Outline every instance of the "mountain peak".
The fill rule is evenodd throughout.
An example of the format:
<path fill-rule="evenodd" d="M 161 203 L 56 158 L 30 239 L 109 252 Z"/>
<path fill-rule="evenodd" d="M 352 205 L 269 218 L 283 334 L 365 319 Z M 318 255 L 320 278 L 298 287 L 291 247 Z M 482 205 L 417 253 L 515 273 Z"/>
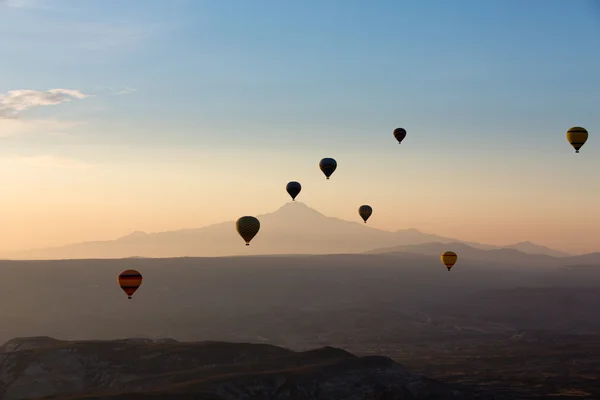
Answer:
<path fill-rule="evenodd" d="M 324 216 L 323 214 L 301 202 L 297 201 L 292 201 L 287 203 L 271 214 L 277 214 L 282 215 L 280 214 L 299 215 L 309 215 Z"/>

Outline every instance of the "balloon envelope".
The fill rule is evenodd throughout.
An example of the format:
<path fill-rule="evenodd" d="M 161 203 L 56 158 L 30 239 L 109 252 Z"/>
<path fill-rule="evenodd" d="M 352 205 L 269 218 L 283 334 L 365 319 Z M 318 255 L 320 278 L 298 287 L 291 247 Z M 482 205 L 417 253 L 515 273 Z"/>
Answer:
<path fill-rule="evenodd" d="M 571 127 L 567 132 L 566 137 L 568 141 L 572 146 L 575 149 L 576 153 L 579 153 L 580 148 L 584 145 L 588 138 L 588 134 L 587 130 L 581 127 Z"/>
<path fill-rule="evenodd" d="M 457 261 L 458 258 L 456 253 L 451 251 L 445 251 L 441 256 L 441 261 L 447 268 L 449 272 L 450 270 Z"/>
<path fill-rule="evenodd" d="M 372 213 L 372 208 L 368 205 L 363 205 L 359 207 L 359 215 L 361 216 L 365 223 L 371 215 Z"/>
<path fill-rule="evenodd" d="M 118 277 L 118 282 L 121 288 L 127 295 L 129 300 L 131 297 L 137 290 L 141 286 L 142 280 L 142 275 L 138 271 L 130 269 L 131 270 L 125 270 L 120 273 Z"/>
<path fill-rule="evenodd" d="M 254 217 L 250 216 L 243 216 L 236 221 L 236 229 L 239 234 L 244 240 L 248 246 L 251 240 L 255 237 L 258 232 L 260 228 L 260 223 L 258 219 Z"/>
<path fill-rule="evenodd" d="M 299 182 L 291 181 L 286 186 L 286 190 L 295 202 L 295 199 L 300 192 L 301 190 L 301 186 Z"/>
<path fill-rule="evenodd" d="M 403 141 L 406 136 L 407 133 L 405 129 L 401 128 L 396 128 L 393 133 L 395 138 L 396 138 L 399 143 L 399 144 Z"/>
<path fill-rule="evenodd" d="M 327 178 L 328 179 L 336 169 L 337 167 L 337 163 L 335 159 L 331 158 L 324 158 L 320 161 L 319 166 L 320 168 Z"/>

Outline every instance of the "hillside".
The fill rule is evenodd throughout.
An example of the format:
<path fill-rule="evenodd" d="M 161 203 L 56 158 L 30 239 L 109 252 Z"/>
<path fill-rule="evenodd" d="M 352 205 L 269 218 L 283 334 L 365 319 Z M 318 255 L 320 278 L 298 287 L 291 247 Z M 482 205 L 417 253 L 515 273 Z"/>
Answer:
<path fill-rule="evenodd" d="M 565 265 L 573 265 L 571 266 L 580 265 L 596 266 L 600 267 L 600 252 L 593 252 L 595 253 L 584 254 L 582 255 L 572 256 L 566 259 Z"/>
<path fill-rule="evenodd" d="M 399 255 L 410 253 L 439 257 L 445 251 L 450 250 L 456 252 L 459 257 L 459 262 L 462 260 L 469 260 L 488 263 L 511 265 L 518 265 L 522 264 L 533 265 L 554 266 L 565 265 L 565 262 L 572 257 L 560 258 L 542 254 L 528 254 L 522 251 L 511 248 L 504 248 L 485 250 L 473 247 L 466 244 L 457 242 L 449 243 L 434 242 L 414 245 L 404 245 L 389 247 L 367 251 L 366 254 L 376 254 Z"/>
<path fill-rule="evenodd" d="M 106 341 L 60 341 L 49 338 L 23 338 L 11 340 L 4 345 L 0 354 L 0 392 L 3 400 L 44 398 L 63 399 L 184 399 L 209 399 L 234 400 L 248 398 L 291 399 L 442 399 L 451 397 L 456 399 L 497 398 L 490 395 L 481 398 L 477 393 L 486 393 L 458 385 L 450 385 L 412 374 L 389 358 L 378 356 L 358 357 L 340 349 L 329 347 L 300 352 L 296 352 L 272 345 L 242 343 L 157 341 L 149 339 L 133 339 Z"/>
<path fill-rule="evenodd" d="M 517 250 L 528 254 L 537 255 L 547 255 L 555 257 L 567 257 L 571 255 L 565 252 L 556 250 L 527 241 L 514 244 L 503 246 L 505 248 Z"/>
<path fill-rule="evenodd" d="M 348 221 L 326 216 L 300 202 L 289 202 L 274 212 L 257 216 L 261 223 L 261 230 L 249 246 L 244 246 L 235 229 L 235 221 L 229 221 L 197 229 L 190 229 L 147 234 L 137 231 L 116 240 L 79 243 L 60 247 L 0 254 L 0 257 L 10 259 L 66 259 L 147 257 L 218 256 L 273 254 L 332 254 L 359 253 L 378 248 L 396 246 L 416 245 L 434 242 L 445 243 L 461 242 L 478 249 L 498 249 L 497 246 L 462 241 L 421 232 L 415 229 L 408 229 L 391 232 L 372 228 L 367 224 Z M 543 253 L 545 248 L 533 244 L 521 250 L 525 252 Z"/>

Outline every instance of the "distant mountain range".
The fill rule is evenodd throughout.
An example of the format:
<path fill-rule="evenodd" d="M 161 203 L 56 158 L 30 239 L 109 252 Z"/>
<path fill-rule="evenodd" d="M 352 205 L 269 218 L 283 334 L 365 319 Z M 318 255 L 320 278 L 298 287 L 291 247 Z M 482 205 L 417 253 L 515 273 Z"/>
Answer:
<path fill-rule="evenodd" d="M 564 264 L 562 257 L 554 257 L 546 254 L 538 253 L 529 253 L 510 247 L 485 250 L 473 247 L 466 244 L 458 242 L 448 243 L 435 242 L 416 245 L 397 246 L 372 250 L 365 253 L 370 254 L 384 254 L 388 255 L 412 253 L 438 257 L 446 250 L 451 250 L 455 252 L 459 255 L 459 259 L 466 259 L 490 263 L 517 264 L 540 265 L 560 265 Z"/>
<path fill-rule="evenodd" d="M 195 229 L 189 229 L 148 234 L 137 231 L 115 240 L 86 242 L 57 247 L 15 252 L 0 254 L 0 257 L 10 259 L 46 259 L 119 258 L 140 257 L 223 256 L 283 254 L 329 254 L 362 253 L 378 249 L 374 252 L 412 251 L 407 246 L 424 245 L 428 243 L 448 244 L 460 243 L 474 249 L 504 251 L 513 250 L 513 254 L 521 253 L 542 255 L 556 257 L 565 257 L 569 254 L 528 242 L 524 242 L 502 247 L 479 243 L 459 240 L 421 232 L 416 229 L 406 229 L 393 232 L 376 229 L 364 223 L 354 222 L 326 216 L 300 202 L 289 202 L 274 212 L 257 216 L 261 223 L 261 230 L 249 246 L 245 246 L 235 229 L 235 221 L 230 221 Z"/>

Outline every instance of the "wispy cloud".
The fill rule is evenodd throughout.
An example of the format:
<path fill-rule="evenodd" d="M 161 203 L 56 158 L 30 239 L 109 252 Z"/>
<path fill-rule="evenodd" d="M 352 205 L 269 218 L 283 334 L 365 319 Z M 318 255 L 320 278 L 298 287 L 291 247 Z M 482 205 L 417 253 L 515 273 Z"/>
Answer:
<path fill-rule="evenodd" d="M 0 0 L 0 4 L 5 6 L 14 8 L 33 9 L 50 9 L 51 7 L 42 0 Z"/>
<path fill-rule="evenodd" d="M 55 105 L 76 100 L 84 99 L 90 96 L 77 90 L 65 89 L 52 89 L 44 92 L 33 90 L 14 90 L 0 95 L 0 119 L 5 118 L 13 118 L 17 117 L 19 113 L 31 108 L 45 106 Z"/>
<path fill-rule="evenodd" d="M 7 165 L 46 168 L 76 168 L 78 169 L 91 167 L 91 165 L 81 161 L 69 158 L 52 155 L 41 155 L 37 156 L 16 156 L 4 157 L 0 159 L 0 163 Z"/>
<path fill-rule="evenodd" d="M 132 93 L 137 91 L 139 89 L 127 87 L 126 88 L 112 93 L 110 94 L 115 95 L 124 95 Z"/>

